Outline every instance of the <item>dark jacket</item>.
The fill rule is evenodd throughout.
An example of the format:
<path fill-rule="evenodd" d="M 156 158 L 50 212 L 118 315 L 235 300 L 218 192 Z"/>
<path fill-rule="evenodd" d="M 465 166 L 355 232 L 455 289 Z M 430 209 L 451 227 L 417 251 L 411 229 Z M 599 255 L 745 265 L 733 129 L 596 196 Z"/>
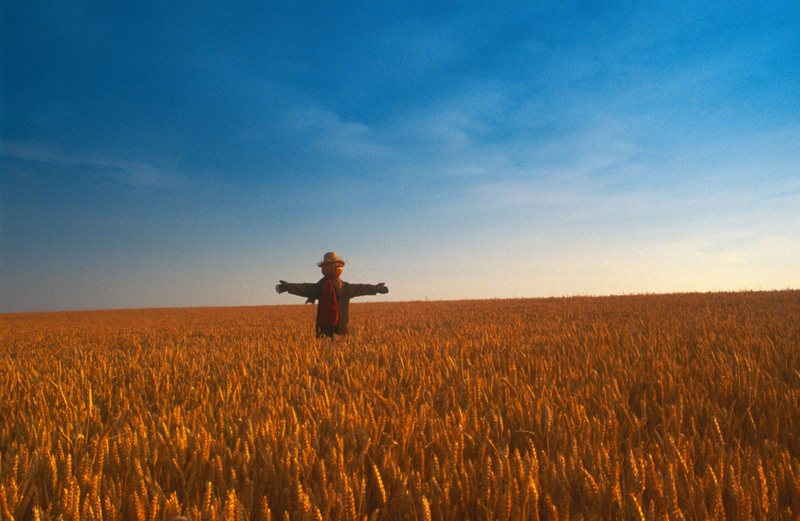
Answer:
<path fill-rule="evenodd" d="M 338 307 L 338 323 L 336 333 L 342 335 L 347 334 L 348 328 L 348 320 L 349 302 L 351 298 L 378 294 L 378 285 L 366 284 L 353 284 L 337 279 L 333 279 L 334 288 L 336 295 Z M 322 282 L 327 279 L 323 278 L 315 283 L 283 283 L 283 287 L 291 294 L 307 298 L 312 303 L 316 300 L 320 299 Z M 317 330 L 319 330 L 319 307 L 317 305 Z"/>

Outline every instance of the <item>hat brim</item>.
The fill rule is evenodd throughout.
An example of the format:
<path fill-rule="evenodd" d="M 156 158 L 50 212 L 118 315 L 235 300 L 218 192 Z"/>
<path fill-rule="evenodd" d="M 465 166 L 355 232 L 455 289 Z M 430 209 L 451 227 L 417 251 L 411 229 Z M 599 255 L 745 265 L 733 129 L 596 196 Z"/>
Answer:
<path fill-rule="evenodd" d="M 333 261 L 323 262 L 317 263 L 318 268 L 328 264 L 340 264 L 343 266 L 346 264 L 345 261 L 341 260 L 337 260 Z"/>

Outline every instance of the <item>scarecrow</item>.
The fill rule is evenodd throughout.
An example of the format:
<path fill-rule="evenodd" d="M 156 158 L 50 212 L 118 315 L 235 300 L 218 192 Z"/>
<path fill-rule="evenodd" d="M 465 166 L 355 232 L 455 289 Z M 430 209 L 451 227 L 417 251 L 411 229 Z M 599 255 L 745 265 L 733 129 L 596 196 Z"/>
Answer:
<path fill-rule="evenodd" d="M 323 260 L 317 264 L 320 268 L 324 277 L 315 283 L 289 283 L 282 280 L 276 286 L 276 290 L 279 294 L 285 292 L 307 298 L 306 303 L 314 304 L 315 300 L 319 300 L 316 318 L 316 338 L 324 337 L 333 338 L 333 334 L 346 335 L 347 331 L 349 302 L 351 298 L 368 295 L 384 294 L 388 293 L 388 289 L 382 282 L 376 285 L 370 284 L 352 284 L 339 280 L 345 263 L 335 252 L 329 252 L 324 255 Z"/>

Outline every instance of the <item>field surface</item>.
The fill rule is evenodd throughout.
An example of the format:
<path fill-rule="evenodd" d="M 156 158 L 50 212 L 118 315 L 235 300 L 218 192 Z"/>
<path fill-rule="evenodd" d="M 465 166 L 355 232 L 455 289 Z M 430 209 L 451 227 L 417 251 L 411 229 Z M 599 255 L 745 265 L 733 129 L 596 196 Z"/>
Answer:
<path fill-rule="evenodd" d="M 478 301 L 351 304 L 351 336 L 330 341 L 313 338 L 313 306 L 137 310 L 0 315 L 0 519 L 150 520 L 461 519 L 800 519 L 800 291 L 786 291 Z"/>

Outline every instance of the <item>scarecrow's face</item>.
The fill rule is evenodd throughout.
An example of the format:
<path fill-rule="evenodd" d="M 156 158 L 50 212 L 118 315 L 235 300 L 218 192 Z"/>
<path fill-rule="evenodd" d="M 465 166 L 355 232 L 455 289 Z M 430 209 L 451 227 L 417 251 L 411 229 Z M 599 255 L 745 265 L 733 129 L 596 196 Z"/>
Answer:
<path fill-rule="evenodd" d="M 342 274 L 344 264 L 339 262 L 335 262 L 333 263 L 328 263 L 321 266 L 321 269 L 324 276 L 328 277 L 332 277 L 340 275 Z"/>

